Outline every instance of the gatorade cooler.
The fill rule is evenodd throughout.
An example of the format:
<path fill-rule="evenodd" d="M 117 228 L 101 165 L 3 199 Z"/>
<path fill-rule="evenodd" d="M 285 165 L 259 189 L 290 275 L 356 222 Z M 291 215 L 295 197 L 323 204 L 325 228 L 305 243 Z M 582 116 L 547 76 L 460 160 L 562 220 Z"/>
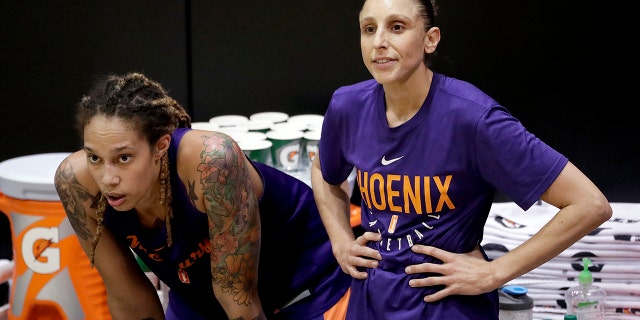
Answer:
<path fill-rule="evenodd" d="M 82 249 L 63 208 L 54 186 L 54 175 L 59 164 L 70 153 L 49 153 L 19 157 L 0 162 L 0 210 L 9 217 L 12 232 L 14 269 L 10 291 L 8 320 L 48 320 L 111 319 L 107 305 L 106 290 L 99 274 L 95 268 L 91 268 L 89 260 Z"/>

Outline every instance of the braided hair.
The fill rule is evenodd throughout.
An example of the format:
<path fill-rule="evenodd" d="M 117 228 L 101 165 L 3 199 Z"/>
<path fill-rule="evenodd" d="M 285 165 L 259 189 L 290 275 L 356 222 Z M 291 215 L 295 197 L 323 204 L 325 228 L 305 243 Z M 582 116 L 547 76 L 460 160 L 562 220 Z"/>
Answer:
<path fill-rule="evenodd" d="M 131 72 L 123 75 L 110 74 L 100 79 L 78 103 L 75 118 L 75 126 L 81 138 L 84 134 L 84 127 L 96 116 L 101 115 L 108 118 L 113 117 L 128 121 L 132 128 L 142 134 L 150 145 L 154 145 L 163 135 L 170 134 L 177 128 L 186 128 L 191 127 L 191 117 L 178 102 L 168 95 L 167 91 L 157 82 L 150 79 L 140 73 Z M 160 179 L 161 189 L 160 202 L 167 206 L 167 215 L 165 219 L 167 231 L 167 241 L 168 247 L 172 245 L 170 221 L 173 215 L 171 204 L 172 200 L 168 156 L 166 152 L 161 159 Z M 104 221 L 104 214 L 107 204 L 105 196 L 101 193 L 97 211 L 97 226 L 89 257 L 92 266 L 94 261 L 96 247 L 102 232 Z"/>

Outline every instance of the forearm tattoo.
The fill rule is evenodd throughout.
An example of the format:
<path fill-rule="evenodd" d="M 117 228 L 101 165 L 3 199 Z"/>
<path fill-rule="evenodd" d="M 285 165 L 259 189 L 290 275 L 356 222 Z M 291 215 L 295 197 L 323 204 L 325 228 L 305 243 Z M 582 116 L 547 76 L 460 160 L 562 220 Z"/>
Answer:
<path fill-rule="evenodd" d="M 201 162 L 198 167 L 209 219 L 209 231 L 211 239 L 211 260 L 212 284 L 220 287 L 223 292 L 233 296 L 233 300 L 240 305 L 249 305 L 253 303 L 249 294 L 251 289 L 256 283 L 260 241 L 259 217 L 257 209 L 257 203 L 251 187 L 243 151 L 227 137 L 213 135 L 204 138 L 204 149 L 201 154 Z"/>
<path fill-rule="evenodd" d="M 83 203 L 87 201 L 91 201 L 91 208 L 97 208 L 98 201 L 101 197 L 99 192 L 95 195 L 91 195 L 87 189 L 81 185 L 74 174 L 70 163 L 66 163 L 57 170 L 54 180 L 56 190 L 60 198 L 67 216 L 78 237 L 88 241 L 93 236 L 87 227 L 86 214 Z"/>

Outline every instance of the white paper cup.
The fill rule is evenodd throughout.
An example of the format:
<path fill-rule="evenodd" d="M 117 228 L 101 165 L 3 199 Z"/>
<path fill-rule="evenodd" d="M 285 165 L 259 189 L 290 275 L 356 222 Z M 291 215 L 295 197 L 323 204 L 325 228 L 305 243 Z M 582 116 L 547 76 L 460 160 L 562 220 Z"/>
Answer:
<path fill-rule="evenodd" d="M 277 131 L 302 131 L 302 132 L 306 131 L 306 125 L 304 125 L 297 123 L 281 122 L 279 123 L 275 123 L 271 126 L 270 130 Z"/>
<path fill-rule="evenodd" d="M 265 133 L 270 130 L 271 126 L 275 123 L 269 120 L 263 120 L 257 119 L 251 120 L 251 118 L 248 122 L 241 124 L 238 125 L 241 126 L 245 126 L 247 127 L 249 131 L 253 131 Z"/>
<path fill-rule="evenodd" d="M 228 126 L 224 127 L 221 127 L 217 130 L 216 131 L 224 133 L 231 137 L 233 139 L 237 141 L 243 137 L 247 132 L 248 134 L 248 130 L 246 127 L 238 126 Z"/>
<path fill-rule="evenodd" d="M 221 127 L 233 126 L 237 126 L 245 123 L 249 121 L 249 120 L 246 116 L 240 115 L 221 115 L 219 116 L 213 117 L 209 119 L 209 122 L 217 124 Z"/>
<path fill-rule="evenodd" d="M 305 131 L 306 130 L 319 130 L 321 127 L 324 119 L 324 115 L 314 114 L 301 114 L 299 115 L 295 115 L 288 118 L 287 123 L 291 123 L 299 127 L 303 127 Z"/>
<path fill-rule="evenodd" d="M 191 128 L 193 129 L 204 130 L 213 131 L 217 131 L 220 127 L 218 124 L 209 122 L 192 122 L 191 124 Z"/>
<path fill-rule="evenodd" d="M 248 131 L 243 133 L 237 134 L 235 138 L 234 138 L 237 142 L 251 140 L 255 141 L 256 140 L 267 140 L 266 134 L 261 132 Z"/>
<path fill-rule="evenodd" d="M 272 142 L 268 140 L 245 140 L 241 141 L 238 141 L 238 144 L 243 151 L 251 160 L 269 165 L 273 165 L 271 152 Z"/>
<path fill-rule="evenodd" d="M 321 132 L 322 130 L 322 122 L 318 122 L 316 123 L 309 123 L 307 126 L 307 130 L 310 131 L 316 131 Z"/>
<path fill-rule="evenodd" d="M 272 149 L 271 147 L 273 165 L 277 168 L 286 171 L 293 171 L 298 169 L 300 160 L 301 144 L 304 132 L 295 130 L 271 130 L 266 133 L 267 139 L 272 142 Z"/>
<path fill-rule="evenodd" d="M 301 162 L 303 166 L 310 166 L 310 165 L 314 159 L 318 152 L 318 144 L 320 140 L 321 135 L 321 131 L 308 131 L 303 134 L 303 156 Z"/>
<path fill-rule="evenodd" d="M 267 112 L 260 112 L 250 115 L 249 119 L 252 120 L 263 120 L 270 121 L 273 123 L 286 122 L 289 117 L 290 116 L 286 113 L 282 112 L 269 111 Z"/>

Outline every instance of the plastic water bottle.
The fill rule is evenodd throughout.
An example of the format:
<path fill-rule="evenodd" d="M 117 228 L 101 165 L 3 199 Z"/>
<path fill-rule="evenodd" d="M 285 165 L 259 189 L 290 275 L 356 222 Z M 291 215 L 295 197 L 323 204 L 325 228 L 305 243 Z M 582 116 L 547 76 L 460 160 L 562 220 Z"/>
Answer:
<path fill-rule="evenodd" d="M 499 291 L 499 320 L 533 320 L 533 307 L 534 303 L 532 298 L 527 295 L 528 290 L 526 287 L 514 285 L 503 286 Z"/>
<path fill-rule="evenodd" d="M 598 286 L 593 285 L 593 279 L 590 270 L 587 268 L 592 264 L 591 260 L 585 257 L 586 258 L 582 258 L 583 264 L 583 269 L 580 273 L 579 278 L 579 285 L 567 289 L 565 293 L 565 300 L 567 307 L 567 314 L 571 314 L 576 315 L 579 320 L 605 320 L 605 312 L 604 308 L 606 300 L 606 291 Z"/>

